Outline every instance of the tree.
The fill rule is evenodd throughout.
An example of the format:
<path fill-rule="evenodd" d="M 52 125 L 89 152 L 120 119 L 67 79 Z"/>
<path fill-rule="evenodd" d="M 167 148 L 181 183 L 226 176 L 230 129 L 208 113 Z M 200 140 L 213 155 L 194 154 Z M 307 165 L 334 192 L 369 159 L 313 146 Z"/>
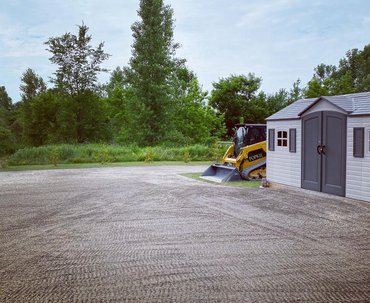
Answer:
<path fill-rule="evenodd" d="M 105 117 L 101 113 L 101 100 L 99 94 L 97 78 L 98 73 L 108 71 L 100 66 L 104 60 L 108 59 L 109 55 L 103 51 L 104 42 L 101 43 L 95 48 L 91 46 L 92 36 L 87 34 L 89 28 L 83 24 L 78 26 L 79 30 L 78 35 L 67 33 L 59 37 L 52 37 L 45 43 L 52 54 L 50 61 L 58 66 L 52 81 L 55 85 L 58 93 L 66 96 L 66 98 L 72 98 L 74 105 L 74 111 L 73 115 L 75 118 L 76 141 L 80 143 L 93 140 L 97 140 L 105 130 L 98 128 L 105 125 Z"/>
<path fill-rule="evenodd" d="M 332 65 L 319 64 L 315 69 L 315 72 L 312 79 L 308 82 L 308 87 L 305 93 L 306 97 L 318 97 L 324 95 L 334 95 L 361 92 L 370 90 L 370 44 L 365 46 L 363 50 L 353 49 L 347 52 L 345 57 L 340 60 L 338 66 Z"/>
<path fill-rule="evenodd" d="M 52 37 L 45 43 L 50 48 L 46 49 L 53 54 L 49 60 L 58 66 L 57 71 L 53 74 L 56 76 L 52 80 L 58 90 L 71 96 L 75 96 L 88 90 L 94 91 L 97 86 L 97 76 L 99 72 L 106 72 L 107 70 L 100 67 L 101 63 L 109 57 L 109 55 L 103 51 L 104 44 L 102 41 L 97 48 L 93 48 L 90 44 L 92 37 L 87 34 L 89 28 L 83 24 L 77 27 L 79 28 L 78 36 L 70 33 L 66 33 L 60 37 Z"/>
<path fill-rule="evenodd" d="M 46 85 L 43 79 L 38 75 L 30 68 L 28 68 L 22 75 L 21 80 L 22 84 L 20 86 L 22 101 L 25 102 L 29 101 L 33 98 L 37 96 L 39 94 L 46 91 Z"/>
<path fill-rule="evenodd" d="M 134 42 L 132 46 L 132 56 L 130 60 L 129 65 L 125 70 L 126 77 L 132 91 L 132 97 L 131 110 L 133 119 L 131 129 L 135 130 L 136 140 L 139 144 L 146 145 L 153 145 L 161 141 L 169 130 L 168 123 L 171 119 L 171 109 L 170 86 L 171 78 L 175 69 L 184 62 L 175 58 L 175 54 L 180 45 L 173 41 L 173 30 L 174 24 L 172 7 L 163 4 L 163 0 L 140 0 L 138 14 L 141 20 L 134 23 L 131 28 L 133 32 Z"/>
<path fill-rule="evenodd" d="M 260 116 L 262 115 L 255 115 L 255 111 L 256 107 L 252 103 L 261 84 L 262 79 L 257 77 L 253 74 L 248 74 L 247 76 L 243 75 L 233 75 L 227 78 L 221 78 L 218 83 L 213 83 L 213 89 L 209 101 L 210 105 L 219 112 L 224 114 L 224 120 L 227 130 L 227 136 L 229 137 L 233 136 L 235 124 L 239 123 L 241 118 L 246 122 L 251 123 L 255 123 L 264 122 Z"/>
<path fill-rule="evenodd" d="M 134 136 L 135 132 L 131 132 L 130 126 L 133 125 L 133 114 L 131 111 L 131 106 L 132 96 L 130 87 L 128 86 L 124 72 L 119 66 L 116 69 L 112 71 L 109 82 L 106 87 L 107 98 L 106 99 L 106 112 L 110 125 L 109 129 L 114 142 L 127 143 L 135 142 Z"/>
<path fill-rule="evenodd" d="M 32 113 L 31 104 L 34 98 L 40 94 L 46 91 L 46 85 L 44 81 L 41 76 L 37 75 L 30 67 L 22 74 L 20 87 L 21 93 L 21 101 L 17 109 L 16 114 L 17 116 L 15 124 L 19 126 L 21 134 L 21 138 L 19 138 L 23 143 L 28 144 L 32 144 L 31 133 L 31 119 Z"/>
<path fill-rule="evenodd" d="M 304 98 L 305 92 L 305 88 L 302 88 L 301 85 L 301 81 L 302 80 L 298 79 L 293 83 L 293 87 L 290 90 L 288 96 L 287 104 L 284 105 L 284 107 L 300 99 Z"/>
<path fill-rule="evenodd" d="M 10 112 L 12 109 L 12 100 L 9 96 L 7 92 L 5 87 L 4 86 L 0 86 L 0 108 L 4 109 L 6 111 Z"/>
<path fill-rule="evenodd" d="M 315 69 L 315 72 L 312 79 L 309 81 L 308 86 L 306 93 L 306 97 L 311 98 L 326 95 L 330 95 L 334 93 L 334 75 L 336 72 L 336 67 L 332 65 L 319 64 Z"/>
<path fill-rule="evenodd" d="M 220 137 L 224 134 L 225 130 L 223 123 L 223 117 L 215 112 L 206 102 L 208 93 L 209 92 L 203 91 L 195 74 L 187 68 L 183 67 L 177 69 L 172 85 L 174 104 L 173 109 L 172 132 L 166 135 L 166 141 L 179 144 L 209 143 L 210 141 Z"/>
<path fill-rule="evenodd" d="M 0 86 L 0 156 L 12 151 L 14 147 L 14 137 L 10 130 L 11 118 L 11 113 L 13 108 L 12 101 L 7 92 L 5 86 Z"/>

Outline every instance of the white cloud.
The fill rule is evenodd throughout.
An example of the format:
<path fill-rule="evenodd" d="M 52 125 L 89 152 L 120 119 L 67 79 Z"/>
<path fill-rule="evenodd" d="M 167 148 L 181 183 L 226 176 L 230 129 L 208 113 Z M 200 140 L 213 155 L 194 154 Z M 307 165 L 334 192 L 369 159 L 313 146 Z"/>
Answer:
<path fill-rule="evenodd" d="M 367 44 L 370 31 L 369 23 L 370 7 L 367 0 L 358 0 L 354 2 L 329 0 L 300 1 L 296 0 L 233 0 L 190 0 L 186 1 L 168 0 L 164 2 L 173 7 L 176 21 L 175 40 L 183 45 L 177 54 L 188 60 L 188 64 L 198 75 L 205 88 L 210 89 L 212 82 L 232 74 L 253 72 L 263 78 L 263 89 L 271 93 L 282 87 L 289 88 L 296 79 L 301 78 L 305 83 L 312 75 L 314 67 L 320 63 L 336 64 L 347 50 L 355 47 L 360 48 Z M 76 0 L 72 1 L 60 0 L 49 1 L 43 0 L 14 0 L 3 3 L 0 15 L 0 85 L 5 85 L 12 97 L 17 100 L 19 94 L 18 89 L 21 73 L 30 67 L 46 79 L 56 69 L 47 61 L 50 55 L 43 44 L 49 37 L 77 31 L 76 25 L 84 21 L 90 28 L 94 45 L 105 40 L 105 50 L 113 56 L 104 65 L 110 69 L 127 64 L 131 54 L 132 37 L 130 27 L 137 18 L 138 0 Z M 100 77 L 102 81 L 108 80 L 108 75 Z"/>

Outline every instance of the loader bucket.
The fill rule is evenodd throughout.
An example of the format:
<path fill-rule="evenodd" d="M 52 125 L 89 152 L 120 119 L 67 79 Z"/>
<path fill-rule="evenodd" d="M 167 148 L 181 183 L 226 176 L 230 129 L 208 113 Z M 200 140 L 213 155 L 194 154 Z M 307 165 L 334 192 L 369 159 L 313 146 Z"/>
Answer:
<path fill-rule="evenodd" d="M 223 165 L 221 164 L 213 164 L 204 171 L 200 178 L 215 182 L 221 182 L 238 181 L 242 180 L 242 179 L 239 172 L 235 167 Z"/>

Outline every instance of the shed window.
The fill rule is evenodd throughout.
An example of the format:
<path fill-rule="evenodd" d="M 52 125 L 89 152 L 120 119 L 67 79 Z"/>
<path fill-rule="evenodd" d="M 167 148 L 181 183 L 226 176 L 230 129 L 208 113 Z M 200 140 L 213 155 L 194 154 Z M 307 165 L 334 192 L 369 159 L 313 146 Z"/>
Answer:
<path fill-rule="evenodd" d="M 287 147 L 288 143 L 288 138 L 287 131 L 278 131 L 277 134 L 277 146 Z"/>

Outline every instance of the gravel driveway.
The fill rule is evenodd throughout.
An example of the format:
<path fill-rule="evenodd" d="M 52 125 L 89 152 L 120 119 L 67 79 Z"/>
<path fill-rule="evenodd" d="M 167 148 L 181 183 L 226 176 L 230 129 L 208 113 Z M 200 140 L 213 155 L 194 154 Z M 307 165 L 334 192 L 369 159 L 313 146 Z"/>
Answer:
<path fill-rule="evenodd" d="M 189 179 L 179 173 L 201 171 L 206 167 L 172 166 L 168 167 L 139 167 L 13 172 L 0 172 L 0 302 L 370 302 L 370 220 L 368 203 L 300 190 L 284 189 L 253 189 L 226 187 Z"/>

